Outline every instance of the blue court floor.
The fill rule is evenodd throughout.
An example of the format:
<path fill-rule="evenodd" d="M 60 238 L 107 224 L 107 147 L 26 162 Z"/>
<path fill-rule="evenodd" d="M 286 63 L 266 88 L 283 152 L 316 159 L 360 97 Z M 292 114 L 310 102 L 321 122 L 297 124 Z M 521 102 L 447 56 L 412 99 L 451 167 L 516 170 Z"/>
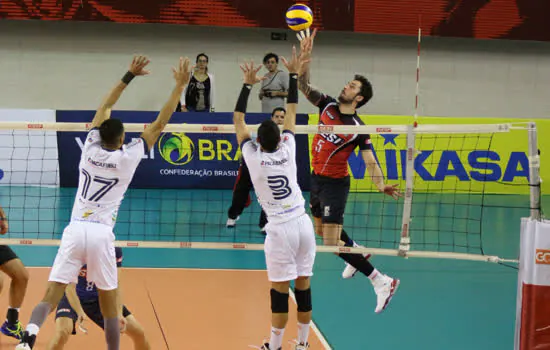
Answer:
<path fill-rule="evenodd" d="M 332 254 L 318 254 L 312 284 L 314 321 L 334 349 L 382 349 L 463 350 L 512 349 L 514 335 L 517 270 L 494 264 L 453 260 L 401 258 L 393 257 L 373 257 L 372 262 L 382 272 L 401 279 L 401 287 L 387 310 L 378 315 L 374 313 L 375 295 L 368 279 L 359 274 L 349 281 L 341 278 L 344 262 Z M 205 241 L 241 241 L 262 242 L 262 237 L 257 231 L 257 204 L 246 210 L 234 231 L 225 229 L 225 213 L 230 202 L 230 192 L 197 191 L 185 194 L 187 201 L 193 203 L 193 209 L 181 207 L 184 195 L 175 191 L 148 191 L 146 197 L 140 191 L 129 191 L 119 217 L 121 222 L 115 231 L 121 231 L 120 239 L 143 240 L 158 240 L 179 239 Z M 487 254 L 516 258 L 519 245 L 520 218 L 529 214 L 528 209 L 485 207 L 480 217 L 471 202 L 462 220 L 449 225 L 448 210 L 455 214 L 464 211 L 455 205 L 462 200 L 456 198 L 448 202 L 453 208 L 441 205 L 434 217 L 441 222 L 430 223 L 425 220 L 417 220 L 417 229 L 422 240 L 433 241 L 433 246 L 443 250 L 466 243 L 464 251 L 477 250 L 482 243 Z M 125 248 L 125 267 L 232 269 L 265 269 L 263 251 L 226 251 L 218 250 Z M 58 238 L 68 218 L 72 201 L 68 192 L 64 194 L 58 189 L 43 189 L 39 191 L 57 191 L 55 202 L 45 201 L 41 204 L 28 198 L 32 190 L 16 195 L 13 189 L 2 188 L 2 197 L 10 195 L 14 236 L 40 236 L 46 238 Z M 353 199 L 355 213 L 346 229 L 350 235 L 376 241 L 378 236 L 366 236 L 361 226 L 378 227 L 380 232 L 387 231 L 391 242 L 399 230 L 392 229 L 400 214 L 399 206 L 383 202 L 377 205 L 370 204 L 369 211 L 361 207 L 362 197 Z M 18 246 L 13 247 L 27 266 L 51 266 L 56 252 L 56 247 L 37 247 Z M 527 198 L 518 196 L 493 196 L 484 204 L 506 202 L 508 206 L 526 207 Z M 380 211 L 380 205 L 394 214 L 377 222 L 375 218 L 362 222 L 359 213 Z M 435 204 L 419 199 L 417 217 L 425 217 Z M 426 233 L 431 225 L 459 238 L 455 242 L 444 234 Z M 24 227 L 25 218 L 42 218 L 34 224 L 29 223 Z M 482 235 L 473 233 L 482 221 Z M 435 203 L 447 203 L 446 199 L 439 198 Z M 25 195 L 27 203 L 17 203 Z M 46 198 L 43 192 L 34 198 Z M 377 241 L 376 246 L 383 246 L 385 242 Z M 156 211 L 147 211 L 146 208 L 154 207 Z"/>

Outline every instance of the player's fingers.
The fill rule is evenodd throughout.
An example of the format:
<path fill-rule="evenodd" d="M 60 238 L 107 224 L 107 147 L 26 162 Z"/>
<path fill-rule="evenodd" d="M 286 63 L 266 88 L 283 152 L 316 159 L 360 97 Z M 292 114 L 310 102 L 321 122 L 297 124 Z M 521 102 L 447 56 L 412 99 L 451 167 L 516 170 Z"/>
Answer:
<path fill-rule="evenodd" d="M 281 58 L 281 60 L 286 67 L 288 68 L 288 62 L 284 56 L 279 57 Z"/>

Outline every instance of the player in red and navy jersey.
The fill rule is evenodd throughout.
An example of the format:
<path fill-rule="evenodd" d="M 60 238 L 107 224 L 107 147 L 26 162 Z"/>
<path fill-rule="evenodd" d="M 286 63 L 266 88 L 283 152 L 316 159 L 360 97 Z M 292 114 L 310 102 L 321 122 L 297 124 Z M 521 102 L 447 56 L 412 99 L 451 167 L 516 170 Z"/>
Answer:
<path fill-rule="evenodd" d="M 95 283 L 87 280 L 87 268 L 85 264 L 81 269 L 78 277 L 78 281 L 76 285 L 72 284 L 67 287 L 64 295 L 57 307 L 56 316 L 56 329 L 55 334 L 48 346 L 48 350 L 62 350 L 68 341 L 71 334 L 75 336 L 77 324 L 82 331 L 86 331 L 84 324 L 85 320 L 89 319 L 103 329 L 104 325 L 104 319 L 100 309 L 99 295 Z M 126 307 L 123 304 L 120 311 L 122 323 L 120 328 L 133 340 L 135 350 L 148 350 L 151 348 L 141 325 Z M 123 259 L 122 248 L 115 248 L 116 262 L 119 275 Z M 117 292 L 120 293 L 120 286 Z"/>
<path fill-rule="evenodd" d="M 385 185 L 383 174 L 375 159 L 369 135 L 351 134 L 347 135 L 337 134 L 316 134 L 312 143 L 312 159 L 313 171 L 311 177 L 310 206 L 317 234 L 323 236 L 324 245 L 333 245 L 358 246 L 343 229 L 343 218 L 350 185 L 350 179 L 348 171 L 348 158 L 355 149 L 359 148 L 368 172 L 379 191 L 397 199 L 401 195 L 396 185 Z M 362 125 L 363 123 L 357 115 L 356 110 L 366 104 L 373 96 L 372 85 L 364 76 L 356 75 L 342 90 L 337 99 L 324 94 L 312 87 L 309 82 L 309 67 L 306 66 L 304 74 L 300 76 L 300 89 L 312 104 L 319 108 L 319 125 Z M 369 255 L 341 253 L 340 257 L 348 263 L 343 275 L 345 279 L 351 277 L 359 270 L 371 280 L 377 296 L 377 305 L 374 311 L 378 313 L 385 309 L 399 285 L 399 281 L 377 271 L 368 261 Z M 305 56 L 303 60 L 310 60 L 316 30 L 312 35 L 301 40 L 301 49 Z"/>

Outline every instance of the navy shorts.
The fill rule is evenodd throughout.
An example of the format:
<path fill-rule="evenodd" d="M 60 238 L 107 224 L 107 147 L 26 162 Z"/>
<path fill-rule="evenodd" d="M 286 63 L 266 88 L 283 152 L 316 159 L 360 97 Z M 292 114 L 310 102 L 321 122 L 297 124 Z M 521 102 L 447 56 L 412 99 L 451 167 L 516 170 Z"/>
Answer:
<path fill-rule="evenodd" d="M 5 245 L 0 245 L 0 266 L 14 259 L 17 259 L 18 257 L 16 254 L 9 246 Z"/>
<path fill-rule="evenodd" d="M 322 218 L 323 223 L 343 224 L 344 214 L 350 187 L 350 176 L 342 178 L 333 178 L 319 175 L 312 173 L 311 177 L 310 200 L 310 207 L 312 214 L 315 218 Z"/>
<path fill-rule="evenodd" d="M 81 304 L 84 311 L 88 318 L 92 321 L 97 325 L 103 329 L 104 325 L 104 321 L 103 316 L 100 309 L 99 300 L 95 299 L 89 301 L 81 300 Z M 55 318 L 65 317 L 73 320 L 73 329 L 72 334 L 76 334 L 76 324 L 78 317 L 75 311 L 71 306 L 65 294 L 58 305 Z M 131 316 L 131 312 L 123 305 L 123 317 Z"/>

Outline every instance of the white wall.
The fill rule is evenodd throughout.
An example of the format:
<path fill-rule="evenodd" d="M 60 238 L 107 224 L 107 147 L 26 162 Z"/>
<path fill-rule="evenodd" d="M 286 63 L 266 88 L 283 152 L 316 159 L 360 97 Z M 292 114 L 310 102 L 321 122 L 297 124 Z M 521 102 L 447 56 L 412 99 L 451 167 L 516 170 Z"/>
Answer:
<path fill-rule="evenodd" d="M 258 63 L 267 51 L 287 54 L 297 41 L 291 33 L 288 41 L 270 41 L 270 30 L 196 27 L 149 24 L 138 25 L 107 23 L 16 21 L 1 20 L 0 25 L 0 78 L 3 88 L 0 97 L 0 108 L 94 109 L 108 89 L 125 71 L 128 61 L 134 53 L 146 53 L 152 60 L 153 74 L 132 84 L 116 107 L 120 109 L 159 110 L 173 86 L 170 68 L 182 54 L 192 57 L 204 51 L 211 57 L 210 69 L 216 76 L 217 111 L 232 111 L 241 83 L 239 63 L 252 57 Z M 422 50 L 421 97 L 420 115 L 449 116 L 550 117 L 550 100 L 547 86 L 550 82 L 550 43 L 424 38 Z M 412 114 L 414 105 L 416 60 L 416 37 L 379 36 L 329 32 L 318 34 L 312 71 L 314 84 L 328 93 L 337 94 L 354 71 L 366 74 L 375 85 L 375 98 L 362 113 L 399 114 Z M 261 110 L 255 93 L 249 104 L 249 111 Z M 300 112 L 316 111 L 302 98 Z"/>

